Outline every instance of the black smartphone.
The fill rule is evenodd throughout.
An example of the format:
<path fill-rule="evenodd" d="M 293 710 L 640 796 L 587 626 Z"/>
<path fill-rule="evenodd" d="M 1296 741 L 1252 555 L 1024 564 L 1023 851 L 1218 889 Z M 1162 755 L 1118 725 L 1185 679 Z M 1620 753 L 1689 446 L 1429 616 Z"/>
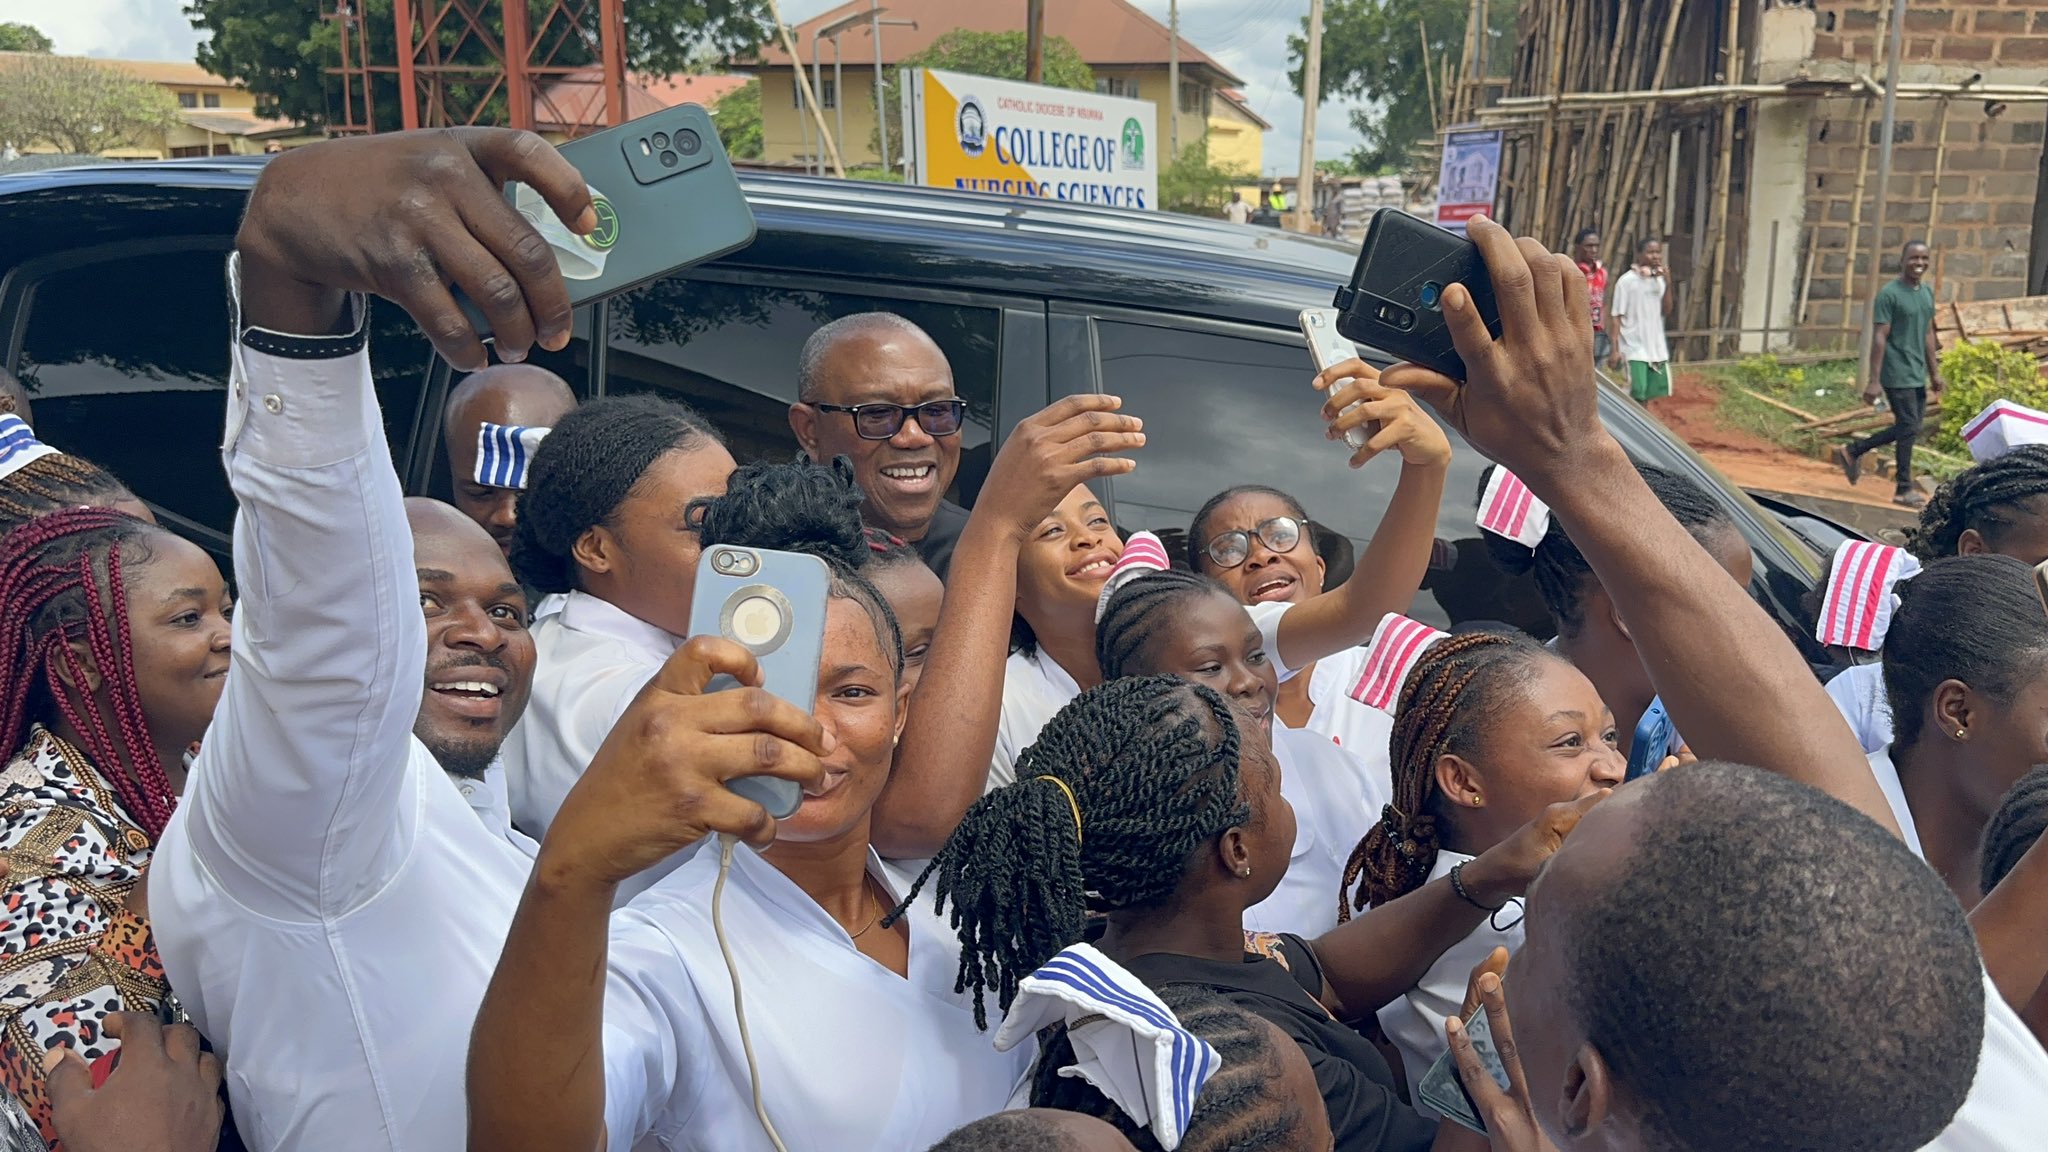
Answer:
<path fill-rule="evenodd" d="M 1397 209 L 1381 208 L 1371 219 L 1349 283 L 1335 294 L 1338 333 L 1359 345 L 1374 347 L 1462 381 L 1466 368 L 1456 352 L 1441 307 L 1444 289 L 1453 283 L 1465 285 L 1490 333 L 1498 338 L 1502 327 L 1491 280 L 1478 249 L 1471 241 Z"/>
<path fill-rule="evenodd" d="M 696 104 L 668 107 L 610 129 L 563 144 L 559 150 L 585 178 L 597 212 L 598 228 L 584 237 L 567 230 L 533 189 L 516 181 L 505 190 L 513 206 L 548 242 L 576 306 L 644 284 L 674 271 L 735 251 L 753 241 L 756 223 L 709 114 Z M 457 289 L 457 300 L 481 335 L 489 332 L 481 311 Z"/>

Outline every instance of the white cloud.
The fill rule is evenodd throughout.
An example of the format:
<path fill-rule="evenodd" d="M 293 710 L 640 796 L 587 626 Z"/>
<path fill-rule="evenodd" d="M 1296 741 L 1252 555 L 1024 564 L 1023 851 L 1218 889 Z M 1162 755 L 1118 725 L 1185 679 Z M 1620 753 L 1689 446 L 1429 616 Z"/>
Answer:
<path fill-rule="evenodd" d="M 1298 171 L 1303 104 L 1287 79 L 1290 66 L 1287 37 L 1298 32 L 1307 10 L 1307 0 L 1180 0 L 1181 37 L 1214 58 L 1244 81 L 1243 93 L 1250 108 L 1274 126 L 1264 139 L 1266 173 L 1292 174 Z M 1319 107 L 1316 154 L 1319 159 L 1341 158 L 1363 142 L 1349 124 L 1351 104 L 1333 100 Z M 841 0 L 783 0 L 781 7 L 784 20 L 798 23 L 838 4 Z M 1130 0 L 1137 7 L 1164 25 L 1168 20 L 1169 0 Z"/>
<path fill-rule="evenodd" d="M 7 21 L 30 23 L 52 39 L 57 53 L 141 60 L 191 61 L 201 37 L 186 17 L 178 0 L 8 0 L 0 13 Z"/>

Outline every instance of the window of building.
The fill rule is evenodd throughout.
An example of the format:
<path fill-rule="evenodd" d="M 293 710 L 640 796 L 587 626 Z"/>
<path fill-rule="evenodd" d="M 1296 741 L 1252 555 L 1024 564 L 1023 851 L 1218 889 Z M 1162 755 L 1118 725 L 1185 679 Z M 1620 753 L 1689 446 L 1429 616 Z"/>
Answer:
<path fill-rule="evenodd" d="M 1180 93 L 1180 110 L 1185 113 L 1206 113 L 1210 91 L 1207 87 L 1188 81 L 1182 81 Z"/>
<path fill-rule="evenodd" d="M 190 109 L 198 107 L 198 94 L 191 92 L 178 92 L 176 96 L 178 104 L 182 108 Z"/>
<path fill-rule="evenodd" d="M 832 109 L 837 107 L 836 81 L 829 77 L 822 77 L 811 80 L 821 108 Z M 801 112 L 805 107 L 801 86 L 793 76 L 791 80 L 793 107 Z"/>
<path fill-rule="evenodd" d="M 1135 78 L 1110 76 L 1098 76 L 1095 80 L 1095 88 L 1098 93 L 1116 97 L 1135 99 L 1139 97 L 1138 82 Z"/>
<path fill-rule="evenodd" d="M 215 93 L 205 93 L 201 98 L 202 106 L 206 108 L 217 108 L 221 107 L 221 98 L 219 94 Z"/>
<path fill-rule="evenodd" d="M 889 310 L 923 327 L 948 357 L 959 394 L 969 404 L 955 497 L 972 497 L 991 462 L 1001 320 L 997 309 L 868 296 L 850 293 L 671 277 L 615 298 L 610 307 L 611 336 L 607 388 L 611 394 L 656 393 L 686 402 L 722 430 L 737 460 L 784 459 L 797 450 L 786 412 L 794 400 L 799 353 L 807 337 L 823 323 L 856 312 Z"/>

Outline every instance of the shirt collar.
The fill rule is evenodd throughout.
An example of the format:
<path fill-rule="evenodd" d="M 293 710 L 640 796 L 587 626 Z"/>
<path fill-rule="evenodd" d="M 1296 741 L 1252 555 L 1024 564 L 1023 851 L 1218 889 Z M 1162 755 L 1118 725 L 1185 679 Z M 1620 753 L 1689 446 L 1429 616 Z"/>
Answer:
<path fill-rule="evenodd" d="M 608 601 L 581 591 L 572 591 L 565 597 L 558 614 L 563 626 L 577 632 L 609 637 L 664 660 L 681 646 L 682 640 L 653 625 L 634 616 Z"/>
<path fill-rule="evenodd" d="M 1079 696 L 1081 692 L 1076 679 L 1070 674 L 1053 658 L 1041 649 L 1034 649 L 1025 657 L 1052 688 L 1069 699 Z"/>

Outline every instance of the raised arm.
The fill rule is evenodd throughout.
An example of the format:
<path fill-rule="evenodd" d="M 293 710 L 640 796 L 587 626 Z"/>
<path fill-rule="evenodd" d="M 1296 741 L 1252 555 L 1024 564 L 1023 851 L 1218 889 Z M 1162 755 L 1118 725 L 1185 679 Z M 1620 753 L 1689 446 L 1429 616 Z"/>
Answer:
<path fill-rule="evenodd" d="M 698 637 L 681 647 L 620 718 L 553 820 L 480 1008 L 468 1053 L 469 1148 L 482 1152 L 589 1150 L 606 1141 L 624 1151 L 645 1134 L 661 1101 L 702 1046 L 686 1039 L 701 1023 L 671 1009 L 685 997 L 672 970 L 663 980 L 634 978 L 662 968 L 661 949 L 645 922 L 626 912 L 619 931 L 622 956 L 612 955 L 608 921 L 618 884 L 701 839 L 721 833 L 760 847 L 773 841 L 776 824 L 762 807 L 723 786 L 737 775 L 772 774 L 815 788 L 824 780 L 818 757 L 830 749 L 812 717 L 761 690 L 759 666 L 743 648 L 723 639 Z M 704 686 L 721 672 L 749 686 L 703 696 Z"/>
<path fill-rule="evenodd" d="M 873 811 L 871 838 L 876 851 L 892 859 L 933 856 L 985 789 L 998 734 L 1019 559 L 1024 541 L 1077 485 L 1130 471 L 1133 463 L 1110 454 L 1134 450 L 1145 442 L 1138 419 L 1115 412 L 1122 402 L 1111 395 L 1086 394 L 1066 397 L 1020 423 L 1004 443 L 952 555 L 941 614 L 908 715 L 892 774 Z"/>
<path fill-rule="evenodd" d="M 1443 413 L 1485 454 L 1515 471 L 1562 521 L 1621 614 L 1658 694 L 1696 755 L 1761 766 L 1831 793 L 1896 833 L 1897 823 L 1847 723 L 1780 628 L 1662 507 L 1598 418 L 1584 278 L 1568 258 L 1554 257 L 1532 239 L 1514 240 L 1497 223 L 1481 218 L 1469 230 L 1485 257 L 1501 307 L 1503 336 L 1494 341 L 1462 286 L 1447 288 L 1443 307 L 1470 378 L 1463 385 L 1412 364 L 1389 370 L 1386 383 L 1415 391 Z"/>
<path fill-rule="evenodd" d="M 1410 396 L 1381 384 L 1377 370 L 1355 359 L 1331 366 L 1315 378 L 1314 386 L 1330 393 L 1323 409 L 1334 439 L 1353 428 L 1366 427 L 1371 436 L 1349 461 L 1354 470 L 1387 450 L 1398 451 L 1403 466 L 1397 487 L 1351 576 L 1340 586 L 1290 607 L 1277 621 L 1277 655 L 1283 667 L 1293 669 L 1367 642 L 1386 613 L 1407 613 L 1427 571 L 1451 452 L 1447 436 Z"/>
<path fill-rule="evenodd" d="M 230 276 L 239 307 L 223 456 L 240 507 L 234 536 L 238 601 L 231 675 L 179 811 L 192 851 L 227 892 L 263 914 L 297 918 L 337 915 L 375 891 L 407 847 L 410 810 L 401 797 L 423 682 L 425 638 L 402 495 L 383 432 L 366 354 L 366 292 L 389 296 L 407 308 L 455 364 L 480 368 L 483 350 L 448 292 L 447 277 L 485 301 L 504 356 L 522 358 L 538 332 L 556 347 L 570 336 L 568 299 L 545 245 L 498 193 L 503 181 L 519 178 L 542 190 L 568 220 L 588 211 L 588 197 L 578 174 L 538 137 L 514 132 L 465 130 L 325 143 L 281 156 L 263 172 L 240 230 Z"/>

